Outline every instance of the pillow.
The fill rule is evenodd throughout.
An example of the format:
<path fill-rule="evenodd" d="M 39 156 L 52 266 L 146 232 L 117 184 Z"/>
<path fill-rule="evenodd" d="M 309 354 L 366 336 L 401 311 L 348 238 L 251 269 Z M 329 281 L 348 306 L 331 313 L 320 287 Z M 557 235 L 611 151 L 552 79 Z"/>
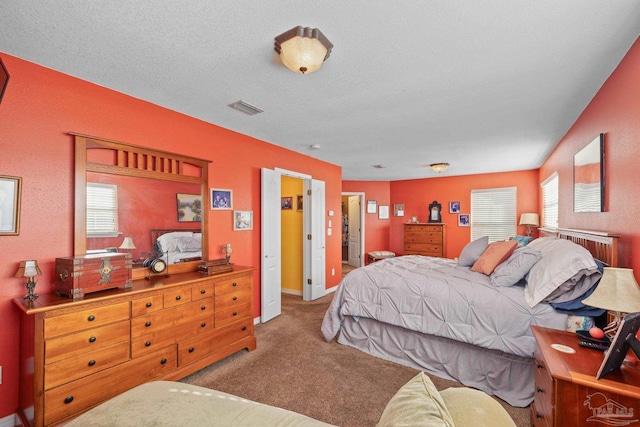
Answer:
<path fill-rule="evenodd" d="M 157 243 L 159 243 L 161 252 L 174 252 L 178 251 L 177 242 L 177 238 L 182 237 L 193 237 L 194 232 L 170 232 L 162 235 L 157 238 Z"/>
<path fill-rule="evenodd" d="M 512 237 L 512 240 L 514 240 L 518 242 L 518 246 L 525 246 L 530 243 L 533 239 L 533 237 L 529 236 L 525 236 L 517 235 Z"/>
<path fill-rule="evenodd" d="M 496 286 L 510 286 L 514 285 L 524 278 L 534 264 L 540 260 L 541 256 L 541 252 L 523 246 L 516 248 L 506 261 L 497 266 L 491 275 L 491 282 Z"/>
<path fill-rule="evenodd" d="M 199 240 L 194 237 L 188 237 L 184 236 L 176 238 L 176 244 L 178 252 L 196 252 L 201 250 L 201 240 Z"/>
<path fill-rule="evenodd" d="M 462 250 L 458 261 L 458 265 L 467 267 L 471 267 L 480 257 L 488 246 L 488 236 L 483 236 L 467 244 Z"/>
<path fill-rule="evenodd" d="M 495 268 L 500 264 L 509 258 L 517 246 L 517 242 L 513 240 L 501 241 L 491 243 L 476 262 L 471 266 L 471 271 L 479 272 L 487 275 L 491 275 Z"/>
<path fill-rule="evenodd" d="M 439 393 L 429 378 L 424 372 L 421 372 L 400 388 L 387 404 L 379 421 L 376 427 L 395 426 L 442 426 L 451 427 L 455 424 Z"/>
<path fill-rule="evenodd" d="M 482 391 L 466 387 L 451 387 L 441 392 L 441 395 L 454 421 L 456 426 L 470 426 L 515 427 L 516 425 L 507 412 L 498 401 L 494 399 Z"/>
<path fill-rule="evenodd" d="M 526 276 L 525 299 L 530 307 L 534 307 L 538 303 L 544 301 L 553 301 L 558 302 L 567 301 L 585 293 L 601 275 L 593 257 L 586 249 L 566 239 L 543 238 L 534 240 L 527 247 L 539 250 L 542 254 L 542 258 L 534 265 Z M 538 240 L 548 240 L 549 241 L 538 243 Z"/>

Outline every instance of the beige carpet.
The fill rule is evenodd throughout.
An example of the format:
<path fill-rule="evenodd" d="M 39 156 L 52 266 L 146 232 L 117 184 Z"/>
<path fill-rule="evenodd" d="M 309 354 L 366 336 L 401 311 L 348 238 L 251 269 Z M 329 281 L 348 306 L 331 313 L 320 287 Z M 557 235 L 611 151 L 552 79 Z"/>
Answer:
<path fill-rule="evenodd" d="M 416 374 L 416 370 L 376 358 L 346 346 L 324 340 L 320 330 L 321 321 L 334 294 L 330 294 L 314 302 L 303 302 L 300 297 L 282 294 L 282 315 L 264 324 L 256 325 L 257 349 L 252 352 L 242 351 L 184 378 L 183 382 L 211 388 L 260 402 L 284 408 L 333 424 L 345 427 L 374 427 L 386 404 L 399 388 Z M 529 408 L 514 408 L 500 401 L 519 427 L 530 426 Z M 434 383 L 439 390 L 460 384 L 431 376 Z"/>

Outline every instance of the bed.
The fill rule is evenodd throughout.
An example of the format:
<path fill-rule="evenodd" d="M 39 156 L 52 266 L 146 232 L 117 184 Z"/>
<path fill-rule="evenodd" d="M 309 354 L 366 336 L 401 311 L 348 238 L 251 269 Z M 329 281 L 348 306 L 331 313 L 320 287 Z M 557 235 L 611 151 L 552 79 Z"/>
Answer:
<path fill-rule="evenodd" d="M 534 325 L 566 330 L 590 327 L 594 316 L 604 312 L 578 303 L 586 293 L 594 290 L 604 266 L 617 267 L 617 240 L 619 236 L 606 233 L 560 229 L 542 233 L 540 238 L 521 248 L 507 242 L 497 242 L 491 245 L 476 241 L 466 246 L 458 260 L 410 255 L 382 260 L 351 272 L 341 281 L 322 322 L 322 332 L 327 342 L 337 337 L 338 343 L 350 346 L 375 356 L 409 366 L 443 378 L 453 380 L 496 396 L 513 406 L 524 407 L 533 401 L 534 379 L 533 358 L 536 343 L 529 328 Z M 500 261 L 494 253 L 493 265 L 485 260 L 487 253 L 501 246 Z M 571 309 L 577 302 L 579 309 Z"/>
<path fill-rule="evenodd" d="M 153 243 L 157 258 L 162 258 L 168 264 L 173 264 L 198 260 L 202 259 L 202 234 L 201 229 L 151 229 L 151 240 Z"/>

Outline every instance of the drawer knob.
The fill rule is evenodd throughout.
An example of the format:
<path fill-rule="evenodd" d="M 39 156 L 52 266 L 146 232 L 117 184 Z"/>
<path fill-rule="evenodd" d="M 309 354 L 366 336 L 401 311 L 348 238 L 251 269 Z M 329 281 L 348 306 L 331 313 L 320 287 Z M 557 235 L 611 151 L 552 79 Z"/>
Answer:
<path fill-rule="evenodd" d="M 204 327 L 202 328 L 206 327 L 206 322 L 202 322 L 201 325 L 201 327 Z"/>
<path fill-rule="evenodd" d="M 166 358 L 162 358 L 161 360 L 161 364 L 163 365 L 167 363 L 167 359 Z"/>
<path fill-rule="evenodd" d="M 201 306 L 201 310 L 204 310 L 202 311 L 206 310 L 206 306 L 204 305 L 203 305 Z"/>
<path fill-rule="evenodd" d="M 152 323 L 149 321 L 148 320 L 145 324 L 145 327 L 150 327 Z"/>
<path fill-rule="evenodd" d="M 536 418 L 540 419 L 544 417 L 540 414 L 541 413 L 536 412 Z"/>
<path fill-rule="evenodd" d="M 200 293 L 202 294 L 206 294 L 206 290 L 205 289 L 201 289 Z"/>
<path fill-rule="evenodd" d="M 543 368 L 542 364 L 538 363 L 537 362 L 536 366 L 538 369 L 542 369 Z"/>
<path fill-rule="evenodd" d="M 97 363 L 96 362 L 95 360 L 91 360 L 88 362 L 88 366 L 93 366 Z"/>
<path fill-rule="evenodd" d="M 73 396 L 69 396 L 65 398 L 64 401 L 65 404 L 70 404 L 74 399 L 74 397 Z"/>
<path fill-rule="evenodd" d="M 233 296 L 232 299 L 234 301 L 235 301 L 239 298 L 237 296 Z"/>
<path fill-rule="evenodd" d="M 150 341 L 146 341 L 145 344 L 146 348 L 147 347 L 151 346 L 152 343 Z"/>
<path fill-rule="evenodd" d="M 153 305 L 152 302 L 147 302 L 146 305 L 147 308 L 151 307 Z"/>
<path fill-rule="evenodd" d="M 94 343 L 97 339 L 97 337 L 93 336 L 91 336 L 88 341 L 91 343 Z"/>
<path fill-rule="evenodd" d="M 178 301 L 181 300 L 181 296 L 179 295 L 177 296 L 176 297 L 175 299 Z"/>
<path fill-rule="evenodd" d="M 536 390 L 538 393 L 542 393 L 543 391 L 544 390 L 539 387 L 536 387 Z"/>
<path fill-rule="evenodd" d="M 248 328 L 246 326 L 242 326 L 241 330 L 244 331 Z"/>
<path fill-rule="evenodd" d="M 237 286 L 237 283 L 235 282 L 233 282 L 232 286 L 235 287 Z"/>
<path fill-rule="evenodd" d="M 193 353 L 195 350 L 195 348 L 194 347 L 190 347 L 188 350 L 189 353 Z"/>
<path fill-rule="evenodd" d="M 90 322 L 95 320 L 95 316 L 94 315 L 90 315 L 87 320 L 90 321 Z"/>

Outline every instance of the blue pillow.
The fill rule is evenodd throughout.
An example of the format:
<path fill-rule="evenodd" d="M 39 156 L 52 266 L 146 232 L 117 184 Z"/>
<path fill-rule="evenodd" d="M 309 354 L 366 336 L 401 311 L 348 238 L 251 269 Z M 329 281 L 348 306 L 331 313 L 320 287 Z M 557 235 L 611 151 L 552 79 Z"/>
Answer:
<path fill-rule="evenodd" d="M 521 246 L 525 246 L 533 240 L 534 239 L 530 236 L 525 236 L 517 235 L 512 237 L 512 240 L 514 240 L 518 242 L 518 246 L 521 247 Z"/>

